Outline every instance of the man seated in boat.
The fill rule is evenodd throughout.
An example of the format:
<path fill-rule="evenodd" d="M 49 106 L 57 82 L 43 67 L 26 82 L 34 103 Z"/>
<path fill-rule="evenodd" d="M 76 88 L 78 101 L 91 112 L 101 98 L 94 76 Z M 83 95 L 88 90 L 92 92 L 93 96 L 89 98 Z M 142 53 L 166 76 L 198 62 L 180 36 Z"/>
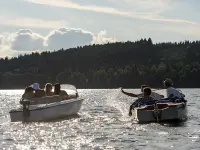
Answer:
<path fill-rule="evenodd" d="M 58 83 L 57 82 L 54 86 L 54 95 L 58 95 L 64 99 L 69 99 L 70 97 L 69 96 L 65 90 L 61 90 L 61 85 Z"/>
<path fill-rule="evenodd" d="M 141 103 L 144 103 L 149 101 L 154 100 L 150 95 L 151 95 L 151 89 L 148 87 L 147 87 L 143 89 L 143 97 L 136 100 L 130 107 L 129 112 L 129 116 L 132 116 L 132 109 L 134 109 L 134 107 L 139 107 Z"/>
<path fill-rule="evenodd" d="M 167 78 L 163 83 L 164 83 L 164 87 L 166 88 L 167 98 L 184 98 L 185 96 L 182 92 L 177 89 L 173 87 L 173 81 L 171 79 Z"/>
<path fill-rule="evenodd" d="M 32 89 L 33 88 L 35 92 L 35 96 L 36 98 L 43 97 L 45 96 L 45 92 L 42 88 L 41 90 L 40 87 L 39 83 L 35 83 L 32 85 Z"/>
<path fill-rule="evenodd" d="M 137 98 L 142 97 L 143 97 L 143 91 L 144 88 L 148 87 L 148 85 L 142 85 L 141 87 L 141 91 L 142 93 L 140 94 L 135 94 L 126 92 L 121 88 L 122 93 L 123 93 L 129 96 L 134 97 L 139 97 Z M 154 92 L 151 92 L 150 98 L 151 97 L 156 100 L 158 100 L 164 98 L 164 96 Z"/>
<path fill-rule="evenodd" d="M 74 96 L 67 95 L 69 94 L 64 90 L 61 90 L 61 85 L 58 83 L 57 82 L 54 86 L 54 95 L 58 95 L 64 99 L 78 98 L 76 97 L 78 97 L 78 93 L 76 93 L 76 95 Z"/>
<path fill-rule="evenodd" d="M 29 86 L 30 87 L 26 87 L 25 90 L 24 94 L 22 95 L 22 99 L 30 99 L 35 98 L 34 88 L 33 90 L 33 88 Z"/>

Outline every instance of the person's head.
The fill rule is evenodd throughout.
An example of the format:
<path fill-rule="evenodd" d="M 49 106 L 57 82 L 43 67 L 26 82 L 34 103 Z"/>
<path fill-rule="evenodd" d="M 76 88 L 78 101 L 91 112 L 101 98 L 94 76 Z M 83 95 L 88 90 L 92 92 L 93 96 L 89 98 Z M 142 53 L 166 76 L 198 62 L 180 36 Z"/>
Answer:
<path fill-rule="evenodd" d="M 47 92 L 51 92 L 52 90 L 52 84 L 51 83 L 47 83 L 45 86 L 45 91 Z"/>
<path fill-rule="evenodd" d="M 143 90 L 144 95 L 145 97 L 149 97 L 151 94 L 151 89 L 149 87 L 145 87 Z"/>
<path fill-rule="evenodd" d="M 30 87 L 26 87 L 25 89 L 25 93 L 29 93 L 34 91 L 34 89 L 33 88 L 29 86 Z"/>
<path fill-rule="evenodd" d="M 36 90 L 40 90 L 40 86 L 39 83 L 34 83 L 32 86 L 33 89 Z"/>
<path fill-rule="evenodd" d="M 149 86 L 147 85 L 141 85 L 141 92 L 143 92 L 143 89 Z"/>
<path fill-rule="evenodd" d="M 55 94 L 59 94 L 61 89 L 61 87 L 59 83 L 56 83 L 54 86 L 54 92 Z"/>
<path fill-rule="evenodd" d="M 167 78 L 164 82 L 163 80 L 164 86 L 166 88 L 173 86 L 173 81 L 171 79 Z"/>

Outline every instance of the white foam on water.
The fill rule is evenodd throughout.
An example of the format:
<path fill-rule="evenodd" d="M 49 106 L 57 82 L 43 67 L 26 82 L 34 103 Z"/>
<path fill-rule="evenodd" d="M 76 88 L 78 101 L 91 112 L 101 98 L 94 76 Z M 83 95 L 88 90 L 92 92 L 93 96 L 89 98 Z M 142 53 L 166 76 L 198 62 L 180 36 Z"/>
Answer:
<path fill-rule="evenodd" d="M 128 114 L 129 106 L 128 102 L 121 98 L 120 97 L 121 92 L 120 89 L 115 89 L 117 90 L 113 90 L 106 95 L 105 96 L 105 101 L 107 105 L 116 109 L 120 111 L 122 115 L 123 116 L 127 116 Z"/>

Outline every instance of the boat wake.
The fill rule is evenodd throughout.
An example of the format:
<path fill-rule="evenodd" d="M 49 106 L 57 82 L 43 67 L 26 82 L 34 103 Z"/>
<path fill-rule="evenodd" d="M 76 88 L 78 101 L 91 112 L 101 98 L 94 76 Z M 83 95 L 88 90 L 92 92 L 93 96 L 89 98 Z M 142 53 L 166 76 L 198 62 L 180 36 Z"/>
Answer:
<path fill-rule="evenodd" d="M 123 99 L 122 95 L 121 97 L 121 93 L 120 89 L 115 89 L 117 90 L 112 90 L 112 91 L 105 95 L 105 99 L 106 105 L 113 108 L 118 110 L 118 112 L 119 110 L 122 116 L 127 116 L 128 114 L 129 105 L 130 102 L 127 101 L 127 99 Z"/>

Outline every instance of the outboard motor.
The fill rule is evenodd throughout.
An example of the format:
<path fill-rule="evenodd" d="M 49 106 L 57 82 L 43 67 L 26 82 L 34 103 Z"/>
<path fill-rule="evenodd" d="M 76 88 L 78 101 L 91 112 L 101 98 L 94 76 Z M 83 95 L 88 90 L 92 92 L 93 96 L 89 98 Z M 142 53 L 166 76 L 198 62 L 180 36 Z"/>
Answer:
<path fill-rule="evenodd" d="M 26 100 L 27 101 L 23 100 L 19 102 L 21 103 L 20 104 L 24 105 L 23 106 L 23 117 L 25 122 L 26 120 L 30 115 L 30 111 L 29 109 L 30 103 L 30 101 Z"/>

